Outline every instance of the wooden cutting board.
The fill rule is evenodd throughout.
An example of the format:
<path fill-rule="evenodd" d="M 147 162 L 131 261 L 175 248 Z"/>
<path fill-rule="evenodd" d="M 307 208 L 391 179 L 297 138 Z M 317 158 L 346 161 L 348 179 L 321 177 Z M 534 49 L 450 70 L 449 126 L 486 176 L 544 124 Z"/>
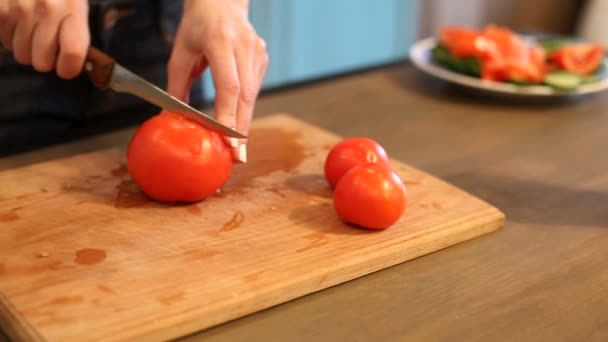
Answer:
<path fill-rule="evenodd" d="M 178 337 L 231 320 L 473 238 L 500 228 L 505 218 L 499 210 L 451 185 L 397 161 L 392 164 L 405 181 L 411 199 L 407 212 L 395 226 L 383 231 L 369 231 L 346 225 L 338 219 L 332 205 L 332 193 L 323 176 L 323 162 L 329 148 L 341 138 L 285 115 L 276 115 L 255 121 L 250 137 L 250 163 L 236 167 L 230 181 L 219 195 L 194 205 L 163 205 L 152 202 L 142 195 L 131 181 L 125 167 L 124 150 L 107 150 L 39 164 L 0 173 L 0 322 L 3 330 L 16 340 L 82 341 L 87 340 L 162 340 Z"/>

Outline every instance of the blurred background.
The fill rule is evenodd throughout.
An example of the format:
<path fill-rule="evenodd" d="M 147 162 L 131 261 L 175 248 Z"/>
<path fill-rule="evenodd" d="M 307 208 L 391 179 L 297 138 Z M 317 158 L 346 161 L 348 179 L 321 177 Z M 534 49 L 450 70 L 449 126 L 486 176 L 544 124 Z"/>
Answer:
<path fill-rule="evenodd" d="M 273 89 L 296 83 L 342 74 L 406 59 L 410 46 L 418 39 L 435 34 L 442 25 L 458 25 L 480 28 L 490 23 L 507 26 L 517 31 L 572 35 L 583 34 L 589 39 L 601 40 L 606 36 L 600 13 L 608 13 L 608 1 L 556 0 L 460 0 L 456 1 L 444 0 L 290 0 L 251 0 L 251 19 L 256 29 L 267 42 L 271 61 L 264 85 L 264 89 Z M 204 76 L 205 100 L 213 100 L 214 93 L 210 76 L 208 72 Z"/>
<path fill-rule="evenodd" d="M 352 0 L 250 0 L 250 18 L 256 30 L 267 42 L 270 64 L 263 86 L 266 92 L 386 65 L 407 62 L 409 48 L 419 39 L 433 35 L 444 25 L 459 25 L 479 29 L 490 23 L 506 26 L 516 31 L 571 35 L 608 44 L 608 22 L 604 17 L 608 10 L 608 1 L 604 0 Z M 96 91 L 85 76 L 69 83 L 57 80 L 54 75 L 37 73 L 29 66 L 22 66 L 14 61 L 10 52 L 0 50 L 0 147 L 0 155 L 13 153 L 30 145 L 46 145 L 62 140 L 82 137 L 141 123 L 143 119 L 157 113 L 157 109 L 129 95 Z M 107 4 L 91 10 L 90 19 L 94 45 L 101 47 L 127 68 L 164 89 L 166 82 L 166 65 L 170 51 L 166 35 L 159 33 L 157 11 L 150 8 L 150 4 L 164 4 L 167 14 L 179 17 L 182 5 L 180 1 L 124 0 L 91 0 L 91 4 Z M 212 108 L 215 93 L 208 70 L 192 92 L 191 101 L 196 107 Z M 129 13 L 122 17 L 115 13 Z"/>

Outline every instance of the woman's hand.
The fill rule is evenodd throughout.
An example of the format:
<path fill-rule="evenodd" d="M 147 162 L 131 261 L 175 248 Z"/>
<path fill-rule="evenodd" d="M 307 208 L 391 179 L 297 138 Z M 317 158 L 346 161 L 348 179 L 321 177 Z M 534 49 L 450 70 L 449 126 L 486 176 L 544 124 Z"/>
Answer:
<path fill-rule="evenodd" d="M 0 0 L 0 41 L 6 49 L 12 51 L 17 62 L 24 64 L 31 65 L 40 72 L 48 72 L 55 69 L 59 76 L 67 79 L 75 77 L 80 74 L 90 42 L 90 35 L 88 25 L 88 0 Z"/>
<path fill-rule="evenodd" d="M 256 100 L 268 65 L 268 57 L 264 40 L 258 36 L 248 19 L 248 0 L 186 0 L 184 6 L 184 14 L 178 30 L 168 68 L 168 92 L 186 102 L 193 83 L 201 74 L 209 65 L 216 92 L 215 112 L 218 120 L 229 127 L 235 128 L 242 133 L 248 133 Z M 231 143 L 234 149 L 236 159 L 244 162 L 246 158 L 245 141 L 238 142 L 233 139 Z"/>

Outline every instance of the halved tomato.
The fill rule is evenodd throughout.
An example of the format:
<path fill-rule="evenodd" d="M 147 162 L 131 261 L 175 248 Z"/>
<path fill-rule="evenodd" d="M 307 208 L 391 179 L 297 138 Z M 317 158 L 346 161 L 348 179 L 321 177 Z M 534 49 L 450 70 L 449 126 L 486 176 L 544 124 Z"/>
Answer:
<path fill-rule="evenodd" d="M 500 82 L 505 81 L 509 81 L 527 83 L 539 83 L 543 80 L 544 74 L 543 69 L 528 61 L 524 60 L 517 60 L 513 59 L 509 60 L 503 59 L 496 59 L 494 60 L 490 60 L 483 64 L 481 74 L 482 79 Z"/>
<path fill-rule="evenodd" d="M 478 32 L 464 28 L 456 27 L 443 27 L 440 32 L 440 41 L 453 55 L 459 58 L 472 57 L 482 59 L 486 59 L 496 55 L 496 47 Z"/>
<path fill-rule="evenodd" d="M 529 53 L 529 58 L 530 62 L 538 68 L 541 72 L 545 73 L 549 71 L 547 65 L 546 61 L 547 59 L 547 55 L 546 51 L 541 45 L 535 45 L 530 48 Z"/>
<path fill-rule="evenodd" d="M 452 54 L 459 58 L 466 57 L 473 57 L 479 60 L 482 66 L 481 75 L 482 79 L 497 81 L 511 81 L 527 83 L 541 83 L 547 70 L 546 65 L 546 54 L 544 49 L 538 45 L 531 44 L 523 40 L 510 29 L 494 25 L 488 25 L 481 32 L 458 27 L 447 27 L 442 29 L 440 38 L 442 44 L 448 48 Z"/>
<path fill-rule="evenodd" d="M 551 61 L 564 70 L 581 75 L 588 75 L 597 69 L 603 61 L 604 50 L 601 44 L 574 44 L 561 47 L 550 56 Z"/>
<path fill-rule="evenodd" d="M 510 81 L 520 82 L 527 83 L 539 83 L 543 81 L 544 75 L 542 71 L 535 65 L 529 62 L 521 61 L 512 61 L 507 64 L 506 73 L 506 78 Z"/>
<path fill-rule="evenodd" d="M 498 53 L 502 58 L 509 59 L 521 59 L 526 58 L 527 52 L 527 48 L 524 43 L 514 32 L 507 28 L 493 25 L 487 25 L 482 32 L 483 37 L 494 44 Z"/>

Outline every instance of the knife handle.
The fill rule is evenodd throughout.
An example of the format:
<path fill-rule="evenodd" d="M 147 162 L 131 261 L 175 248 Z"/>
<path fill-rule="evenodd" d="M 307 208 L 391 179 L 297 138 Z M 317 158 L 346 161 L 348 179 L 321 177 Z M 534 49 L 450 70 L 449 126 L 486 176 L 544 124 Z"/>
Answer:
<path fill-rule="evenodd" d="M 92 46 L 90 46 L 87 52 L 84 67 L 86 72 L 94 85 L 101 89 L 107 88 L 111 78 L 115 60 L 107 54 Z"/>

